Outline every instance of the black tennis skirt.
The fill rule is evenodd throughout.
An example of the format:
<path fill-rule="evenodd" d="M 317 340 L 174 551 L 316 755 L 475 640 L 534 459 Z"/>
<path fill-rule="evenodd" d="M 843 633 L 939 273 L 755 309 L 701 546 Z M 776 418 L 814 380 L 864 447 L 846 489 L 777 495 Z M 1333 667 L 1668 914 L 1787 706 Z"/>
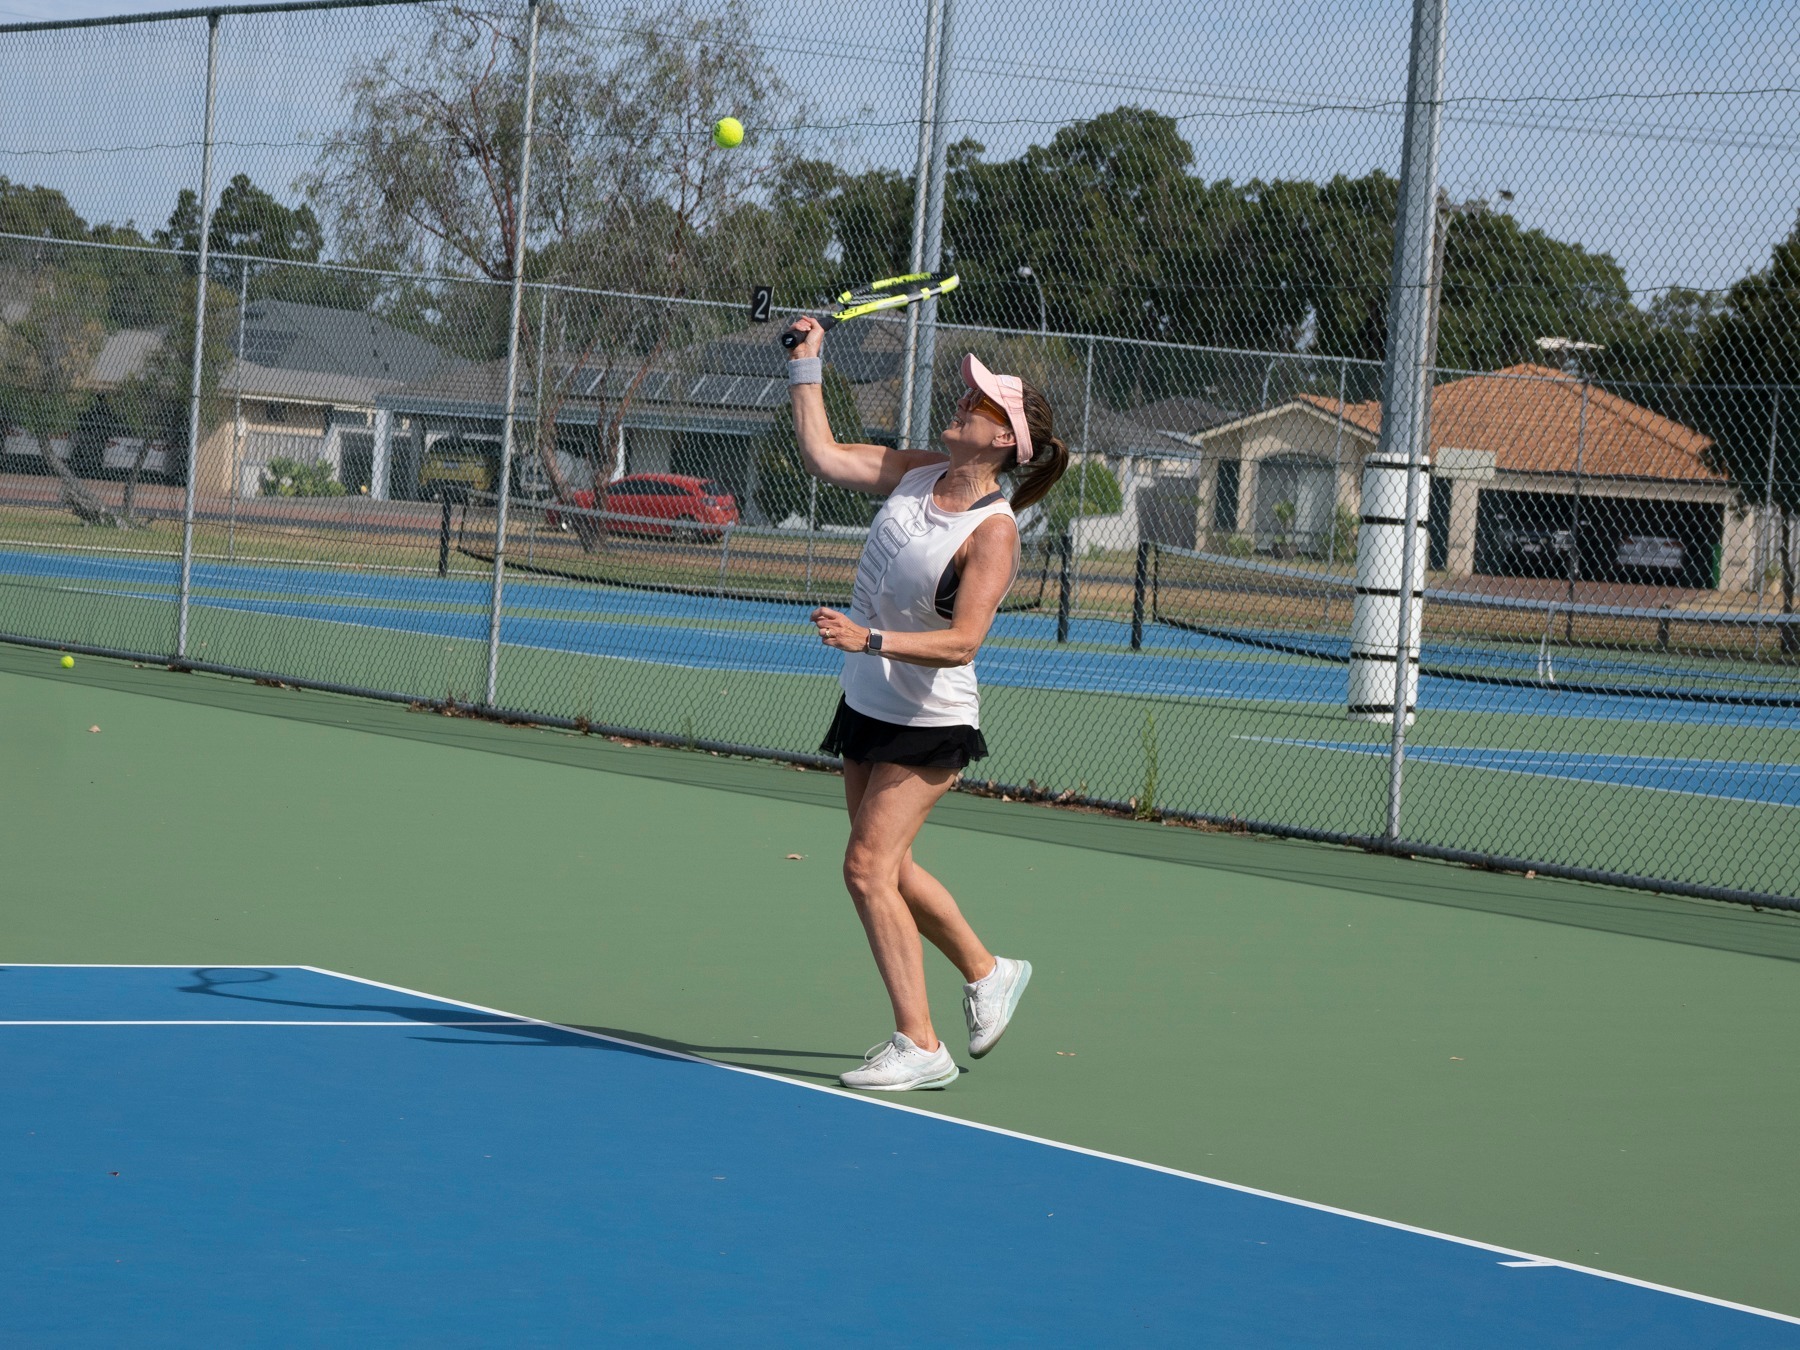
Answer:
<path fill-rule="evenodd" d="M 989 751 L 980 730 L 967 724 L 947 726 L 908 726 L 875 719 L 852 709 L 841 696 L 832 721 L 820 748 L 822 752 L 863 763 L 893 763 L 919 767 L 963 770 L 971 761 L 984 758 Z"/>

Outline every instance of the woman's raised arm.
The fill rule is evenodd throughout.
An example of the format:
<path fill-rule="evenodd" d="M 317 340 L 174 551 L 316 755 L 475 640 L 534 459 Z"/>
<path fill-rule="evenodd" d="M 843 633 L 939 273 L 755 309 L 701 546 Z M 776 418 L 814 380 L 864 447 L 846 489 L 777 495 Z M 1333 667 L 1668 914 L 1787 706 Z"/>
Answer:
<path fill-rule="evenodd" d="M 807 471 L 823 481 L 848 490 L 881 496 L 890 493 L 908 471 L 942 458 L 933 452 L 896 450 L 872 444 L 838 442 L 833 438 L 820 383 L 790 384 L 790 395 L 799 450 Z M 793 325 L 804 337 L 793 350 L 791 360 L 819 358 L 825 332 L 812 318 L 802 318 Z"/>

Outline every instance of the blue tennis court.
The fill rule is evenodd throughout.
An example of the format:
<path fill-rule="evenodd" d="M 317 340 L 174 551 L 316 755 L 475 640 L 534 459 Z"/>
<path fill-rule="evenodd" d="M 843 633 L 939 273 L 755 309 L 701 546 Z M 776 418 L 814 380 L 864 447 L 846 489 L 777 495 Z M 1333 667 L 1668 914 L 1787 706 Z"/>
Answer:
<path fill-rule="evenodd" d="M 225 1337 L 244 1344 L 565 1344 L 648 1339 L 677 1344 L 1116 1344 L 1733 1347 L 1800 1346 L 1800 1321 L 1454 1238 L 312 968 L 15 966 L 0 972 L 0 1025 L 12 1078 L 5 1099 L 7 1335 L 14 1344 L 171 1345 Z"/>
<path fill-rule="evenodd" d="M 806 605 L 531 581 L 516 577 L 508 583 L 500 636 L 508 646 L 688 668 L 835 678 L 842 660 L 812 640 Z M 1056 643 L 1054 615 L 1015 613 L 1000 616 L 979 661 L 982 682 L 997 686 L 1155 698 L 1168 697 L 1341 707 L 1346 697 L 1347 668 L 1334 661 L 1263 655 L 1230 640 L 1161 626 L 1146 628 L 1143 651 L 1128 650 L 1129 625 L 1099 618 L 1072 621 L 1069 644 Z M 208 562 L 194 567 L 196 609 L 321 622 L 396 633 L 480 642 L 487 638 L 489 583 L 481 580 Z M 1600 694 L 1426 677 L 1420 683 L 1419 706 L 1433 711 L 1781 729 L 1800 728 L 1800 708 Z M 178 577 L 174 562 L 0 551 L 0 572 L 121 598 L 170 603 Z"/>
<path fill-rule="evenodd" d="M 1581 781 L 1653 791 L 1677 791 L 1701 797 L 1800 808 L 1800 765 L 1680 757 L 1600 754 L 1474 746 L 1408 745 L 1408 762 L 1449 765 L 1474 770 Z M 1270 737 L 1240 737 L 1255 742 L 1386 759 L 1390 751 L 1386 744 Z"/>

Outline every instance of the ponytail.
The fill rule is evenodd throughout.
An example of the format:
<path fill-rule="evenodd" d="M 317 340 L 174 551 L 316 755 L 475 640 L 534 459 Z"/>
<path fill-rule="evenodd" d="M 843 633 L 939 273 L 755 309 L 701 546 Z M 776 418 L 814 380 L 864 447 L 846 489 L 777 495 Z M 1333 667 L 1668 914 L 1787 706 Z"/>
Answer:
<path fill-rule="evenodd" d="M 1053 434 L 1052 410 L 1043 395 L 1031 385 L 1022 381 L 1024 407 L 1033 447 L 1032 457 L 1022 469 L 1015 462 L 1007 467 L 1016 477 L 1011 503 L 1016 512 L 1030 506 L 1045 497 L 1067 470 L 1070 455 L 1065 444 Z"/>

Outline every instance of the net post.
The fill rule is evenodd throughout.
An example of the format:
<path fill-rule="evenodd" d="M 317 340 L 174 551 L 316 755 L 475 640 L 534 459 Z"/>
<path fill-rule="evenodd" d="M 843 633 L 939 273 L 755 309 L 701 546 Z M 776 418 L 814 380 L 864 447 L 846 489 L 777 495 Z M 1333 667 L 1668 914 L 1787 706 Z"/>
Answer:
<path fill-rule="evenodd" d="M 1141 650 L 1142 644 L 1146 595 L 1149 578 L 1150 557 L 1153 544 L 1147 540 L 1140 540 L 1137 546 L 1135 563 L 1130 645 L 1132 650 Z"/>
<path fill-rule="evenodd" d="M 728 524 L 722 527 L 721 540 L 721 553 L 718 578 L 716 588 L 716 598 L 723 600 L 725 596 L 733 526 Z"/>
<path fill-rule="evenodd" d="M 190 389 L 187 454 L 175 652 L 176 659 L 185 658 L 188 647 L 197 480 L 206 325 L 207 277 L 209 262 L 208 238 L 211 226 L 211 191 L 216 103 L 217 50 L 220 15 L 216 11 L 209 14 L 203 122 L 202 166 L 198 226 L 199 238 L 196 268 L 195 326 Z"/>
<path fill-rule="evenodd" d="M 1071 531 L 1065 530 L 1058 540 L 1059 568 L 1059 582 L 1057 628 L 1057 643 L 1067 643 L 1069 635 L 1072 588 L 1073 537 Z"/>
<path fill-rule="evenodd" d="M 528 0 L 527 50 L 517 210 L 515 214 L 504 414 L 497 500 L 484 705 L 490 708 L 496 706 L 498 665 L 504 586 L 504 557 L 512 464 L 516 433 L 519 352 L 523 299 L 523 276 L 528 218 L 539 29 L 539 0 Z"/>

